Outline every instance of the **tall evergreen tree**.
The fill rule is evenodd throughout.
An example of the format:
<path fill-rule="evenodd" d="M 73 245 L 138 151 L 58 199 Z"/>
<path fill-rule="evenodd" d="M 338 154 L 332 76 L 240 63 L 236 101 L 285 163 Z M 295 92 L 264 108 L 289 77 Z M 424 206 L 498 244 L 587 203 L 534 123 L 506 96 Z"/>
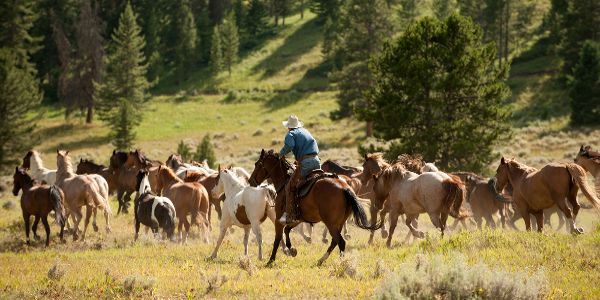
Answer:
<path fill-rule="evenodd" d="M 238 28 L 235 21 L 235 14 L 231 11 L 224 20 L 220 28 L 220 31 L 222 39 L 223 59 L 223 63 L 224 67 L 228 70 L 229 75 L 231 75 L 231 70 L 233 65 L 237 62 L 238 58 L 239 46 L 239 37 Z"/>
<path fill-rule="evenodd" d="M 433 5 L 433 12 L 436 18 L 440 19 L 444 19 L 456 11 L 456 0 L 433 0 L 432 7 Z"/>
<path fill-rule="evenodd" d="M 135 138 L 134 128 L 142 121 L 142 107 L 149 84 L 146 78 L 147 67 L 145 61 L 143 49 L 145 44 L 140 28 L 137 24 L 135 12 L 128 1 L 122 14 L 117 28 L 112 35 L 112 42 L 109 49 L 106 79 L 100 86 L 97 100 L 101 119 L 111 127 L 111 135 L 114 145 L 119 149 L 129 149 L 132 145 Z"/>
<path fill-rule="evenodd" d="M 30 55 L 35 48 L 36 39 L 32 38 L 30 31 L 35 20 L 35 16 L 32 10 L 32 1 L 3 1 L 0 5 L 2 12 L 0 16 L 0 117 L 0 164 L 0 168 L 5 170 L 9 167 L 13 167 L 20 155 L 34 144 L 36 140 L 32 135 L 33 130 L 37 116 L 30 114 L 31 110 L 40 103 L 42 96 L 36 76 L 36 70 L 30 60 Z"/>
<path fill-rule="evenodd" d="M 89 0 L 82 0 L 80 3 L 80 14 L 75 27 L 76 29 L 75 33 L 77 49 L 77 53 L 75 71 L 76 72 L 78 101 L 81 109 L 87 110 L 86 117 L 86 123 L 92 123 L 94 111 L 94 96 L 96 92 L 94 84 L 101 82 L 101 77 L 104 67 L 104 49 L 103 26 L 102 21 L 99 16 L 98 7 Z"/>
<path fill-rule="evenodd" d="M 176 33 L 176 43 L 175 47 L 176 53 L 176 66 L 178 73 L 178 79 L 180 82 L 188 78 L 190 72 L 195 65 L 196 59 L 196 48 L 198 35 L 197 34 L 195 22 L 190 5 L 189 0 L 178 0 L 177 12 L 175 21 Z"/>
<path fill-rule="evenodd" d="M 415 20 L 418 15 L 418 8 L 419 0 L 400 0 L 399 3 L 401 4 L 401 8 L 399 11 L 400 21 L 402 28 L 406 28 L 409 24 Z"/>
<path fill-rule="evenodd" d="M 594 0 L 570 0 L 569 7 L 562 24 L 565 28 L 562 38 L 560 54 L 563 59 L 563 75 L 567 76 L 572 74 L 573 70 L 579 59 L 579 54 L 583 44 L 586 40 L 590 40 L 600 42 L 600 8 L 600 1 Z"/>
<path fill-rule="evenodd" d="M 212 37 L 211 48 L 210 64 L 213 75 L 217 75 L 222 69 L 223 63 L 223 49 L 221 43 L 221 39 L 222 41 L 220 26 L 216 24 L 213 29 L 213 33 Z"/>
<path fill-rule="evenodd" d="M 391 36 L 393 29 L 390 10 L 385 0 L 349 0 L 342 8 L 339 22 L 340 28 L 338 37 L 339 41 L 334 47 L 334 60 L 341 65 L 341 70 L 333 74 L 334 80 L 338 82 L 339 91 L 337 98 L 340 108 L 331 115 L 335 119 L 351 116 L 355 109 L 361 109 L 371 104 L 365 94 L 373 85 L 372 74 L 368 67 L 368 62 L 371 57 L 379 53 L 384 41 Z M 358 118 L 367 121 L 367 136 L 372 135 L 371 119 L 358 113 Z"/>
<path fill-rule="evenodd" d="M 253 40 L 260 36 L 264 32 L 268 26 L 267 18 L 268 16 L 268 10 L 263 0 L 250 0 L 249 5 L 248 11 L 244 20 L 243 27 L 244 31 L 248 36 L 247 40 Z"/>
<path fill-rule="evenodd" d="M 584 42 L 579 57 L 579 61 L 573 71 L 573 76 L 570 81 L 571 113 L 571 123 L 578 126 L 585 125 L 593 125 L 600 124 L 600 44 L 588 40 Z"/>
<path fill-rule="evenodd" d="M 481 29 L 469 19 L 458 15 L 453 15 L 443 21 L 427 17 L 418 21 L 398 38 L 386 44 L 381 55 L 372 64 L 376 83 L 371 95 L 373 102 L 372 109 L 364 110 L 375 122 L 375 129 L 380 136 L 389 139 L 400 139 L 394 150 L 400 153 L 421 153 L 426 160 L 439 162 L 442 169 L 453 170 L 459 169 L 481 170 L 492 160 L 494 143 L 509 131 L 507 108 L 503 104 L 510 92 L 505 82 L 508 72 L 508 65 L 495 63 L 496 53 L 494 43 L 483 43 Z"/>

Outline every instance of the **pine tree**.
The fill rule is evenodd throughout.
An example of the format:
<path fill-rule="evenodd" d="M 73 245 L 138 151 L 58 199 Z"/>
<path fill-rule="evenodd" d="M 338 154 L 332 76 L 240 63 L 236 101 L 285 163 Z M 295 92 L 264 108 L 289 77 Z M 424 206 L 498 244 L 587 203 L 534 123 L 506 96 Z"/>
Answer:
<path fill-rule="evenodd" d="M 495 44 L 483 42 L 481 29 L 468 18 L 457 15 L 453 15 L 443 21 L 427 17 L 418 21 L 399 37 L 385 44 L 382 53 L 372 64 L 376 86 L 369 92 L 374 105 L 363 112 L 373 119 L 378 136 L 388 139 L 399 139 L 394 150 L 400 153 L 421 153 L 426 160 L 439 162 L 441 169 L 450 170 L 458 169 L 480 171 L 492 160 L 494 143 L 509 132 L 508 111 L 503 103 L 511 92 L 505 82 L 508 74 L 508 64 L 497 64 Z"/>
<path fill-rule="evenodd" d="M 338 110 L 332 113 L 332 118 L 336 119 L 351 116 L 355 110 L 360 110 L 370 105 L 370 101 L 366 97 L 366 93 L 373 85 L 372 74 L 368 67 L 368 62 L 370 58 L 380 52 L 383 42 L 392 35 L 393 29 L 390 10 L 385 0 L 349 0 L 342 8 L 339 22 L 340 28 L 338 36 L 339 41 L 334 47 L 333 54 L 334 60 L 342 66 L 338 72 L 334 72 L 333 78 L 337 83 L 340 91 L 337 95 L 337 101 L 340 106 Z M 367 137 L 372 134 L 370 118 L 362 118 L 363 114 L 356 114 L 361 119 L 367 121 Z"/>
<path fill-rule="evenodd" d="M 444 19 L 456 11 L 456 0 L 433 0 L 432 7 L 433 5 L 433 11 L 436 18 L 440 19 Z"/>
<path fill-rule="evenodd" d="M 210 61 L 211 71 L 213 75 L 217 75 L 222 69 L 223 63 L 223 57 L 221 41 L 221 31 L 219 25 L 215 25 L 213 29 L 213 33 L 211 41 L 211 50 Z"/>
<path fill-rule="evenodd" d="M 587 125 L 593 125 L 600 124 L 600 44 L 588 40 L 584 42 L 579 57 L 579 63 L 574 67 L 573 76 L 570 81 L 571 113 L 571 123 L 576 126 Z"/>
<path fill-rule="evenodd" d="M 135 12 L 128 1 L 119 20 L 118 27 L 112 35 L 112 41 L 109 50 L 106 76 L 106 80 L 98 86 L 99 90 L 97 101 L 101 119 L 111 127 L 111 135 L 114 145 L 119 149 L 129 149 L 132 145 L 135 138 L 134 128 L 141 122 L 143 105 L 149 84 L 146 78 L 147 67 L 145 61 L 143 49 L 145 44 L 140 28 L 137 24 Z"/>
<path fill-rule="evenodd" d="M 220 32 L 222 37 L 223 61 L 223 66 L 227 69 L 230 76 L 232 67 L 238 60 L 239 44 L 238 28 L 235 21 L 235 14 L 232 12 L 230 12 L 224 21 L 220 28 Z"/>
<path fill-rule="evenodd" d="M 216 157 L 213 145 L 210 138 L 209 134 L 204 136 L 201 142 L 197 147 L 196 151 L 194 155 L 194 160 L 201 162 L 207 160 L 209 167 L 214 168 L 216 161 Z"/>
<path fill-rule="evenodd" d="M 250 0 L 247 14 L 244 20 L 244 31 L 248 36 L 247 40 L 253 40 L 263 34 L 268 26 L 267 19 L 268 15 L 268 11 L 266 6 L 262 0 Z"/>
<path fill-rule="evenodd" d="M 31 36 L 32 27 L 37 17 L 33 10 L 33 1 L 1 1 L 0 7 L 0 58 L 0 169 L 5 170 L 13 167 L 20 155 L 36 143 L 37 139 L 32 134 L 35 127 L 35 122 L 39 116 L 31 114 L 31 110 L 41 102 L 42 94 L 36 76 L 37 72 L 29 57 L 38 49 L 37 44 L 40 40 Z"/>
<path fill-rule="evenodd" d="M 594 0 L 572 0 L 562 23 L 564 28 L 561 45 L 560 54 L 563 59 L 563 75 L 567 76 L 572 74 L 574 67 L 579 61 L 579 54 L 585 41 L 590 40 L 600 42 L 600 15 L 600 1 Z"/>
<path fill-rule="evenodd" d="M 176 55 L 176 63 L 178 74 L 178 81 L 180 82 L 186 79 L 194 66 L 196 61 L 196 57 L 197 34 L 195 22 L 190 5 L 189 0 L 178 0 L 177 12 L 175 21 L 176 33 L 176 43 L 175 47 Z"/>
<path fill-rule="evenodd" d="M 399 11 L 400 20 L 402 28 L 406 28 L 409 24 L 415 20 L 418 15 L 418 1 L 420 0 L 400 0 L 401 8 Z"/>
<path fill-rule="evenodd" d="M 187 144 L 182 140 L 178 145 L 177 150 L 177 154 L 179 154 L 184 162 L 191 158 L 191 149 L 189 145 Z"/>

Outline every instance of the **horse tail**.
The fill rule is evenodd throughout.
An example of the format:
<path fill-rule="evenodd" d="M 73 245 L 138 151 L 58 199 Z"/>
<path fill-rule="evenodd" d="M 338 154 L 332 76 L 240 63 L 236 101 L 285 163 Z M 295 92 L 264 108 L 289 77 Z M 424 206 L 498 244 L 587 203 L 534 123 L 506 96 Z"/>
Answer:
<path fill-rule="evenodd" d="M 445 179 L 442 183 L 443 188 L 447 192 L 443 200 L 444 209 L 453 217 L 458 219 L 468 217 L 469 215 L 461 210 L 462 203 L 464 199 L 465 187 L 463 183 L 458 176 L 449 174 L 447 175 L 451 177 L 449 179 Z"/>
<path fill-rule="evenodd" d="M 566 167 L 571 177 L 574 182 L 581 190 L 586 197 L 596 209 L 600 213 L 600 200 L 597 195 L 594 189 L 590 187 L 587 181 L 587 177 L 586 172 L 582 167 L 574 163 L 567 163 Z"/>
<path fill-rule="evenodd" d="M 359 202 L 359 200 L 351 188 L 344 188 L 343 192 L 345 199 L 347 203 L 352 209 L 355 223 L 359 228 L 369 230 L 377 230 L 381 228 L 383 224 L 383 220 L 378 220 L 378 223 L 371 225 L 368 219 L 364 210 Z"/>
<path fill-rule="evenodd" d="M 97 182 L 92 179 L 90 184 L 87 185 L 87 189 L 86 190 L 88 199 L 92 199 L 92 203 L 89 203 L 97 207 L 102 209 L 111 214 L 110 206 L 109 206 L 106 198 L 105 200 L 101 193 L 98 185 Z"/>
<path fill-rule="evenodd" d="M 203 193 L 203 192 L 202 189 L 197 189 L 195 194 L 191 212 L 192 218 L 192 224 L 195 224 L 199 226 L 203 225 L 210 226 L 207 216 L 207 212 L 202 212 L 202 203 L 204 198 L 206 198 L 208 204 L 208 197 L 204 197 L 203 194 L 207 194 L 207 192 Z M 203 186 L 201 187 L 205 190 Z"/>
<path fill-rule="evenodd" d="M 56 221 L 61 227 L 65 225 L 66 217 L 65 219 L 64 200 L 64 194 L 60 188 L 55 185 L 51 185 L 49 192 L 49 197 L 56 215 Z"/>

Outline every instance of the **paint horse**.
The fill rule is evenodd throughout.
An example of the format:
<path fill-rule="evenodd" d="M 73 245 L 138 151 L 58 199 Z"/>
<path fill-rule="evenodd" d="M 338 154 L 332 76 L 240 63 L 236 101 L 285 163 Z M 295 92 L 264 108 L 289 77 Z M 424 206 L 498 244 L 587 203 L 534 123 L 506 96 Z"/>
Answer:
<path fill-rule="evenodd" d="M 173 238 L 175 227 L 176 211 L 174 206 L 170 199 L 155 195 L 151 190 L 148 177 L 148 171 L 144 170 L 140 170 L 138 173 L 136 186 L 138 191 L 136 196 L 134 212 L 135 212 L 135 236 L 134 240 L 138 240 L 138 235 L 140 224 L 143 224 L 151 229 L 156 236 L 159 228 L 164 228 L 163 229 L 169 239 Z"/>

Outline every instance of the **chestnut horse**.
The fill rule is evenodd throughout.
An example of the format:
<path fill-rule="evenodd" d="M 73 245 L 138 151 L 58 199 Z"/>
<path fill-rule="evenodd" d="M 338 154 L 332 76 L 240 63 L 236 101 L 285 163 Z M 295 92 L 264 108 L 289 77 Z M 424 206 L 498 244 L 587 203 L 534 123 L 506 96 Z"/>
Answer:
<path fill-rule="evenodd" d="M 158 185 L 157 181 L 158 167 L 163 165 L 161 162 L 153 160 L 148 159 L 141 151 L 137 149 L 128 153 L 127 159 L 124 165 L 127 169 L 135 171 L 134 179 L 137 174 L 138 170 L 147 170 L 149 173 L 149 179 L 151 188 L 153 192 L 158 193 Z"/>
<path fill-rule="evenodd" d="M 191 224 L 198 225 L 203 232 L 205 243 L 209 242 L 210 221 L 208 221 L 209 201 L 208 193 L 204 186 L 196 182 L 184 182 L 168 167 L 162 165 L 157 168 L 157 195 L 162 195 L 170 199 L 175 206 L 176 214 L 179 220 L 178 229 L 179 236 L 182 243 L 186 243 L 189 232 L 190 223 L 187 219 L 187 215 L 191 214 Z M 185 225 L 186 234 L 184 236 L 182 232 L 182 228 Z"/>
<path fill-rule="evenodd" d="M 124 213 L 128 213 L 128 209 L 130 204 L 131 196 L 136 190 L 136 176 L 138 170 L 131 168 L 127 168 L 125 164 L 128 158 L 128 152 L 116 151 L 115 149 L 110 159 L 110 164 L 109 168 L 114 175 L 114 181 L 116 188 L 118 205 L 119 203 L 117 214 Z"/>
<path fill-rule="evenodd" d="M 212 191 L 213 188 L 217 185 L 219 177 L 219 173 L 215 173 L 208 176 L 206 176 L 204 172 L 199 172 L 187 170 L 185 173 L 185 182 L 198 182 L 204 186 L 208 191 Z M 225 194 L 219 197 L 215 197 L 212 193 L 209 193 L 210 206 L 214 206 L 214 208 L 217 213 L 219 221 L 222 216 L 221 202 L 225 199 Z M 209 208 L 208 216 L 209 222 L 211 219 L 211 211 Z"/>
<path fill-rule="evenodd" d="M 373 230 L 380 228 L 382 224 L 370 225 L 366 215 L 351 187 L 344 180 L 337 178 L 325 178 L 317 181 L 311 191 L 303 198 L 299 200 L 299 209 L 301 213 L 299 217 L 301 222 L 315 223 L 324 222 L 327 227 L 332 238 L 331 243 L 326 252 L 318 261 L 319 266 L 327 259 L 336 246 L 340 249 L 340 256 L 344 254 L 346 242 L 341 234 L 342 228 L 350 214 L 353 214 L 356 225 L 362 229 Z M 283 215 L 285 193 L 281 192 L 290 178 L 290 173 L 294 168 L 289 162 L 271 150 L 266 153 L 263 149 L 252 173 L 249 182 L 255 187 L 268 178 L 272 180 L 276 188 L 277 195 L 275 206 L 277 220 Z M 285 226 L 276 221 L 275 228 L 276 234 L 272 252 L 268 265 L 274 262 L 278 248 L 285 229 L 286 237 L 286 245 L 294 256 L 297 252 L 291 245 L 289 234 L 291 229 L 297 225 Z"/>
<path fill-rule="evenodd" d="M 581 146 L 581 147 L 574 161 L 581 166 L 587 171 L 591 173 L 595 179 L 595 185 L 597 194 L 600 193 L 600 153 L 592 150 L 590 145 L 585 147 Z"/>
<path fill-rule="evenodd" d="M 600 202 L 594 190 L 588 185 L 586 172 L 582 167 L 574 163 L 563 164 L 555 163 L 548 164 L 539 170 L 532 168 L 513 160 L 502 158 L 496 172 L 497 189 L 502 190 L 509 182 L 513 188 L 513 199 L 516 209 L 524 219 L 527 231 L 531 230 L 530 213 L 536 217 L 539 232 L 543 231 L 544 219 L 544 210 L 556 204 L 569 221 L 571 232 L 577 234 L 583 233 L 583 229 L 576 226 L 575 219 L 580 208 L 577 198 L 579 188 L 596 209 L 600 210 Z M 571 204 L 573 209 L 569 208 L 565 199 Z"/>
<path fill-rule="evenodd" d="M 41 218 L 46 234 L 46 238 L 45 247 L 49 246 L 50 227 L 47 218 L 51 210 L 55 210 L 56 220 L 60 227 L 60 239 L 63 240 L 64 227 L 65 223 L 64 194 L 60 188 L 54 185 L 50 186 L 36 184 L 30 176 L 22 169 L 16 167 L 13 179 L 13 189 L 12 191 L 14 196 L 18 195 L 19 190 L 23 191 L 21 198 L 21 207 L 25 225 L 26 239 L 26 244 L 30 244 L 29 234 L 30 228 L 30 217 L 32 214 L 35 218 L 32 229 L 35 239 L 39 238 L 36 232 L 38 223 Z"/>

